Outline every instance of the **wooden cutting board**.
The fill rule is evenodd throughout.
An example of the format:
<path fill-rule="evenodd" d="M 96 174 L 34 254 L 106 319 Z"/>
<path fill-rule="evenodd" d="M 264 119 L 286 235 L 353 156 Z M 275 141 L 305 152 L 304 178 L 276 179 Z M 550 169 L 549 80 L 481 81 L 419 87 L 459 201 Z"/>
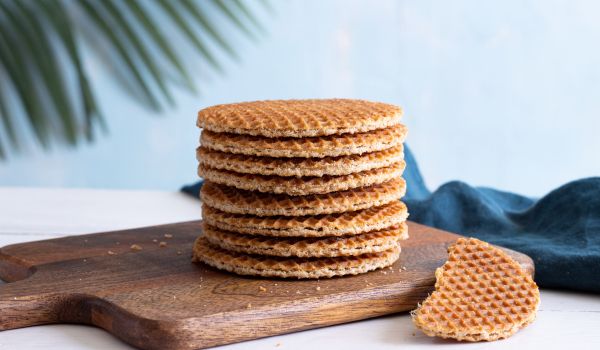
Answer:
<path fill-rule="evenodd" d="M 0 286 L 0 330 L 52 323 L 81 323 L 101 327 L 131 345 L 145 349 L 196 349 L 347 322 L 413 309 L 433 289 L 435 269 L 443 264 L 447 256 L 446 248 L 459 236 L 414 223 L 409 223 L 410 239 L 403 242 L 401 258 L 392 268 L 350 277 L 317 280 L 290 280 L 241 277 L 190 262 L 192 243 L 201 230 L 199 221 L 70 237 L 0 247 L 0 278 L 10 283 Z M 533 274 L 533 260 L 522 254 L 510 251 L 511 255 Z M 132 243 L 141 246 L 141 251 L 131 250 Z M 168 244 L 160 248 L 161 240 Z"/>

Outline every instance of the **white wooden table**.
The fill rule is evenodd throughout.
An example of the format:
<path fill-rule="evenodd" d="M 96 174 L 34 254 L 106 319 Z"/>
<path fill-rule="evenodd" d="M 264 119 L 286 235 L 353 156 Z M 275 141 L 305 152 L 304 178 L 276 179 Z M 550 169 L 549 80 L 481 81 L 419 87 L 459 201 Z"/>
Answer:
<path fill-rule="evenodd" d="M 542 290 L 542 303 L 536 322 L 507 340 L 490 343 L 462 344 L 426 337 L 413 326 L 407 313 L 396 315 L 241 343 L 222 347 L 224 349 L 360 349 L 438 348 L 442 345 L 457 348 L 480 349 L 513 348 L 518 345 L 524 349 L 600 349 L 600 295 Z M 0 188 L 0 246 L 20 242 L 37 240 L 76 234 L 80 234 L 199 219 L 201 215 L 199 201 L 175 192 L 141 191 L 123 191 L 64 189 Z M 42 349 L 46 350 L 95 349 L 131 349 L 127 345 L 102 330 L 87 326 L 69 325 L 48 325 L 0 332 L 0 349 Z"/>

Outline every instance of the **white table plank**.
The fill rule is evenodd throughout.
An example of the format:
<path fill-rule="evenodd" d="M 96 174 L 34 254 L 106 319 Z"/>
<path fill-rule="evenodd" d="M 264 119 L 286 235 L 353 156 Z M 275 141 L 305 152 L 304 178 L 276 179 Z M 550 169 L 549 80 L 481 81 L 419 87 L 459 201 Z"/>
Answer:
<path fill-rule="evenodd" d="M 178 192 L 144 191 L 120 191 L 77 189 L 13 188 L 0 188 L 0 235 L 23 235 L 24 240 L 32 240 L 31 236 L 56 237 L 73 234 L 79 234 L 115 230 L 199 219 L 201 215 L 201 206 L 198 200 Z"/>
<path fill-rule="evenodd" d="M 433 348 L 439 348 L 440 344 L 473 350 L 512 348 L 516 346 L 531 348 L 557 349 L 569 347 L 588 348 L 600 348 L 600 333 L 596 332 L 600 324 L 600 296 L 585 294 L 543 290 L 541 307 L 536 322 L 523 331 L 506 340 L 492 343 L 460 344 L 427 337 L 414 328 L 407 314 L 397 315 L 241 343 L 222 347 L 224 349 L 293 349 L 320 348 L 352 350 L 361 349 Z M 136 227 L 199 219 L 201 214 L 199 201 L 179 193 L 151 191 L 123 191 L 62 189 L 0 188 L 0 246 L 18 242 L 52 238 L 70 234 L 79 234 Z M 50 325 L 0 332 L 0 349 L 43 349 L 47 350 L 94 349 L 132 349 L 104 331 L 92 327 L 72 325 Z"/>

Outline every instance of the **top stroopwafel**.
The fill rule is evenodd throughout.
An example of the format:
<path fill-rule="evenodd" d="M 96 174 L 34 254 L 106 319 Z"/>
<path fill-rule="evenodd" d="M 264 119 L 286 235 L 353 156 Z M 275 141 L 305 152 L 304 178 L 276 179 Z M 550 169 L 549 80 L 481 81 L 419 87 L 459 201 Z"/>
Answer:
<path fill-rule="evenodd" d="M 238 154 L 275 157 L 311 157 L 315 158 L 356 154 L 379 151 L 399 146 L 404 140 L 407 134 L 407 129 L 404 125 L 400 124 L 391 127 L 362 133 L 299 138 L 292 137 L 274 138 L 226 133 L 217 133 L 205 130 L 201 133 L 200 141 L 203 147 L 223 152 Z"/>
<path fill-rule="evenodd" d="M 398 124 L 402 115 L 402 111 L 400 107 L 384 103 L 361 100 L 343 99 L 309 99 L 305 100 L 277 100 L 246 102 L 212 106 L 201 110 L 198 114 L 197 125 L 205 130 L 271 137 L 307 137 L 348 133 L 355 133 L 384 128 Z"/>
<path fill-rule="evenodd" d="M 449 255 L 448 261 L 435 271 L 436 279 L 435 290 L 420 306 L 413 314 L 414 324 L 428 335 L 467 341 L 494 340 L 508 337 L 534 320 L 540 300 L 537 286 L 529 274 L 524 271 L 518 263 L 502 250 L 474 238 L 461 238 L 448 249 Z"/>
<path fill-rule="evenodd" d="M 199 163 L 213 168 L 232 171 L 240 173 L 300 177 L 304 176 L 345 175 L 389 166 L 404 159 L 403 146 L 399 146 L 381 151 L 357 155 L 317 158 L 281 158 L 241 155 L 216 151 L 203 147 L 198 147 L 196 155 Z"/>

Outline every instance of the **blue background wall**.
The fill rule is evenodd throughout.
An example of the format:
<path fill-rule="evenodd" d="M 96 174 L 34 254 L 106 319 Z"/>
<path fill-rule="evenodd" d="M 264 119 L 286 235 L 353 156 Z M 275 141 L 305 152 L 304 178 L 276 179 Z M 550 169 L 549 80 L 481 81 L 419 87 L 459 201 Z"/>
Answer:
<path fill-rule="evenodd" d="M 475 185 L 485 185 L 537 196 L 571 179 L 600 174 L 600 1 L 511 1 L 298 1 L 274 1 L 276 15 L 263 15 L 268 34 L 256 44 L 240 39 L 236 43 L 243 58 L 240 63 L 226 62 L 226 77 L 206 76 L 203 66 L 197 66 L 197 81 L 203 81 L 204 89 L 200 97 L 177 91 L 178 107 L 158 116 L 135 103 L 107 77 L 97 57 L 87 54 L 86 62 L 109 125 L 109 133 L 94 143 L 75 150 L 58 148 L 48 153 L 33 149 L 0 165 L 0 186 L 49 186 L 115 188 L 174 189 L 196 179 L 195 149 L 199 134 L 195 126 L 196 111 L 211 104 L 257 99 L 323 97 L 348 97 L 378 100 L 402 105 L 406 112 L 405 120 L 410 129 L 409 140 L 431 188 L 451 179 L 461 179 Z"/>

